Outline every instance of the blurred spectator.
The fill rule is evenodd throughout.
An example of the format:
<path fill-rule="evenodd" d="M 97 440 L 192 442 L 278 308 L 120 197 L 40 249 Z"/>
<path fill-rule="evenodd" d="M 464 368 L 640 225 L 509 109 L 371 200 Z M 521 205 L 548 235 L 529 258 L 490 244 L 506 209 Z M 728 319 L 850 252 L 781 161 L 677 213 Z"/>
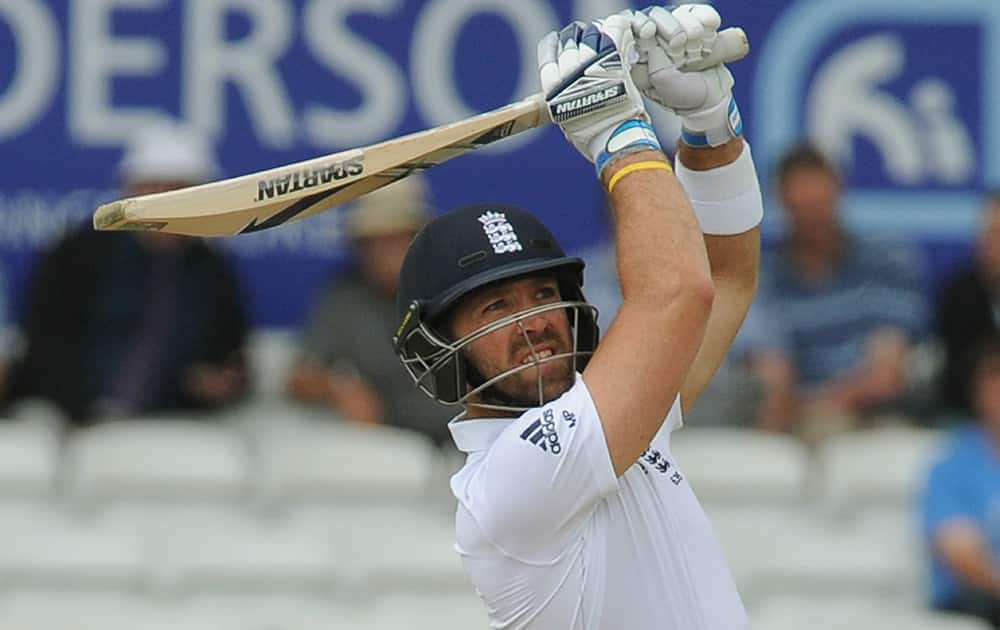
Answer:
<path fill-rule="evenodd" d="M 1000 338 L 994 338 L 980 347 L 979 357 L 974 366 L 970 389 L 973 407 L 979 419 L 978 424 L 958 430 L 943 456 L 931 470 L 923 498 L 923 517 L 925 533 L 932 561 L 932 603 L 937 608 L 981 616 L 1000 629 Z"/>
<path fill-rule="evenodd" d="M 347 218 L 346 228 L 355 250 L 357 272 L 336 279 L 326 287 L 311 312 L 301 338 L 300 356 L 290 375 L 288 391 L 295 398 L 328 406 L 357 422 L 397 426 L 415 430 L 428 436 L 440 445 L 451 439 L 446 424 L 454 412 L 419 391 L 395 355 L 390 341 L 397 322 L 395 299 L 403 257 L 412 238 L 429 217 L 426 184 L 419 176 L 414 175 L 361 198 Z"/>
<path fill-rule="evenodd" d="M 808 439 L 821 439 L 825 434 L 853 427 L 862 419 L 878 414 L 894 414 L 907 411 L 907 359 L 912 343 L 924 333 L 928 309 L 920 288 L 917 258 L 902 246 L 870 242 L 846 232 L 838 216 L 842 182 L 834 166 L 816 149 L 807 145 L 795 148 L 783 156 L 778 166 L 777 185 L 786 213 L 786 238 L 763 261 L 759 301 L 765 302 L 770 326 L 784 339 L 760 375 L 767 383 L 767 407 L 773 426 L 789 426 L 796 417 L 802 423 L 796 427 Z"/>
<path fill-rule="evenodd" d="M 940 295 L 935 318 L 935 331 L 943 343 L 944 363 L 941 373 L 940 391 L 941 403 L 946 410 L 967 415 L 972 412 L 968 385 L 972 377 L 974 357 L 981 341 L 1000 333 L 1000 220 L 1000 191 L 988 197 L 984 205 L 981 228 L 975 258 L 947 280 Z"/>
<path fill-rule="evenodd" d="M 236 276 L 224 258 L 199 239 L 150 232 L 97 232 L 83 225 L 41 256 L 28 289 L 22 326 L 27 349 L 11 377 L 14 397 L 39 397 L 53 402 L 77 423 L 155 412 L 215 408 L 237 400 L 245 392 L 247 380 L 244 347 L 248 324 Z M 187 130 L 163 124 L 139 132 L 126 148 L 120 173 L 127 196 L 162 192 L 205 181 L 217 174 L 214 155 L 201 137 Z"/>

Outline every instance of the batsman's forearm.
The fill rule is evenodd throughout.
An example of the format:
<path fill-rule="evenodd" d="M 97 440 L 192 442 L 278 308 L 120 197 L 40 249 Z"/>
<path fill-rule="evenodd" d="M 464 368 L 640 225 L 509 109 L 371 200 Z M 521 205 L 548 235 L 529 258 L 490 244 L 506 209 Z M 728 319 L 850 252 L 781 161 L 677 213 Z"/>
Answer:
<path fill-rule="evenodd" d="M 717 286 L 740 293 L 748 293 L 748 307 L 756 290 L 759 272 L 760 250 L 760 232 L 758 226 L 742 233 L 721 235 L 705 234 L 705 244 L 714 280 Z M 691 171 L 705 172 L 732 164 L 743 155 L 745 144 L 741 136 L 721 146 L 693 148 L 681 142 L 677 156 L 679 163 Z M 711 184 L 717 181 L 720 188 L 726 184 L 726 176 L 723 171 L 718 174 L 705 174 Z M 732 212 L 743 212 L 743 206 L 737 205 L 726 210 Z"/>
<path fill-rule="evenodd" d="M 748 308 L 756 293 L 759 278 L 760 256 L 760 231 L 759 227 L 742 234 L 730 236 L 704 235 L 704 240 L 714 282 L 718 288 L 724 287 L 736 294 L 742 295 Z"/>
<path fill-rule="evenodd" d="M 742 320 L 757 290 L 757 282 L 760 269 L 760 228 L 756 227 L 741 234 L 723 235 L 705 234 L 705 248 L 712 271 L 712 277 L 717 289 L 721 289 L 743 304 Z M 722 146 L 693 148 L 681 142 L 677 154 L 678 161 L 692 171 L 708 171 L 733 163 L 742 155 L 744 147 L 743 138 L 735 138 Z"/>
<path fill-rule="evenodd" d="M 626 175 L 609 194 L 615 219 L 617 261 L 624 304 L 644 303 L 659 307 L 701 285 L 710 285 L 710 270 L 701 233 L 687 197 L 674 175 L 663 170 L 643 170 Z M 618 171 L 640 162 L 665 161 L 665 156 L 659 151 L 642 151 L 621 159 L 603 174 L 605 186 Z"/>
<path fill-rule="evenodd" d="M 737 236 L 704 236 L 710 263 L 715 295 L 705 330 L 704 337 L 681 391 L 681 397 L 685 412 L 695 404 L 724 359 L 748 312 L 756 291 L 759 254 L 759 230 L 755 229 Z"/>
<path fill-rule="evenodd" d="M 738 137 L 723 145 L 715 147 L 692 147 L 682 142 L 679 143 L 677 155 L 679 161 L 692 171 L 705 171 L 724 166 L 733 162 L 740 157 L 744 146 L 744 141 L 742 137 Z"/>
<path fill-rule="evenodd" d="M 713 281 L 716 291 L 716 299 L 713 305 L 713 314 L 706 337 L 713 333 L 719 333 L 732 340 L 744 320 L 755 297 L 758 285 L 760 252 L 760 231 L 758 227 L 742 234 L 731 236 L 704 235 L 704 239 Z"/>

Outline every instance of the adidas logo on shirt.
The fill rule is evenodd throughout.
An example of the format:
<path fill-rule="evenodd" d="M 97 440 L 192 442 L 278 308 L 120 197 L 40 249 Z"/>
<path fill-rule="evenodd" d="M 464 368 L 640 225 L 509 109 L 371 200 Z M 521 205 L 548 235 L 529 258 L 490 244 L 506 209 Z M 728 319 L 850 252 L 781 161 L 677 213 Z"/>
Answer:
<path fill-rule="evenodd" d="M 550 452 L 554 455 L 558 455 L 563 451 L 556 432 L 556 427 L 554 419 L 554 412 L 550 409 L 546 409 L 541 418 L 537 419 L 526 428 L 520 435 L 521 439 L 536 445 L 543 451 Z"/>

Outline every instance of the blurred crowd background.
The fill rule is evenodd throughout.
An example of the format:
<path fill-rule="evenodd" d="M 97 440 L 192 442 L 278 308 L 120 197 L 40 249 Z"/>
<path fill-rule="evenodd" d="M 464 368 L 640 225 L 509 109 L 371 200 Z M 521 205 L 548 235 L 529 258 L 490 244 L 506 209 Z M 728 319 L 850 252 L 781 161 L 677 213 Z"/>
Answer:
<path fill-rule="evenodd" d="M 457 410 L 435 404 L 415 389 L 390 348 L 398 267 L 410 238 L 429 217 L 461 204 L 496 200 L 532 209 L 587 266 L 584 289 L 606 330 L 619 301 L 609 216 L 592 170 L 552 128 L 518 136 L 309 220 L 257 234 L 209 241 L 146 233 L 94 233 L 88 223 L 96 204 L 121 196 L 169 190 L 391 138 L 505 104 L 536 91 L 535 41 L 572 18 L 592 19 L 626 6 L 611 0 L 293 0 L 6 0 L 0 8 L 0 539 L 0 628 L 440 629 L 485 627 L 485 617 L 451 547 L 454 508 L 446 480 L 461 464 L 445 425 Z M 989 113 L 1000 106 L 1000 5 L 993 0 L 912 3 L 899 0 L 719 0 L 725 24 L 745 27 L 753 52 L 732 69 L 768 207 L 760 294 L 728 360 L 673 442 L 676 456 L 719 531 L 756 629 L 917 628 L 952 630 L 1000 627 L 1000 125 Z M 666 147 L 673 144 L 677 122 L 664 114 L 655 119 Z"/>

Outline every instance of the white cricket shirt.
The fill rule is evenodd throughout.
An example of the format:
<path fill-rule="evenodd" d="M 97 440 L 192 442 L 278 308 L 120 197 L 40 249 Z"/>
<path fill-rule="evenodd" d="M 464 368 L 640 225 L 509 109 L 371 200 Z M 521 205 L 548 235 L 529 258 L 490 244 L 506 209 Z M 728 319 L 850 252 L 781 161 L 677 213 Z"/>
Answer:
<path fill-rule="evenodd" d="M 643 456 L 619 478 L 615 476 L 601 422 L 584 380 L 577 374 L 575 385 L 557 400 L 514 419 L 455 420 L 449 425 L 457 447 L 468 455 L 465 465 L 450 481 L 459 504 L 456 516 L 456 549 L 489 614 L 492 627 L 513 630 L 627 630 L 645 628 L 664 630 L 747 630 L 748 620 L 715 532 L 670 452 L 670 433 L 682 424 L 678 401 Z"/>

